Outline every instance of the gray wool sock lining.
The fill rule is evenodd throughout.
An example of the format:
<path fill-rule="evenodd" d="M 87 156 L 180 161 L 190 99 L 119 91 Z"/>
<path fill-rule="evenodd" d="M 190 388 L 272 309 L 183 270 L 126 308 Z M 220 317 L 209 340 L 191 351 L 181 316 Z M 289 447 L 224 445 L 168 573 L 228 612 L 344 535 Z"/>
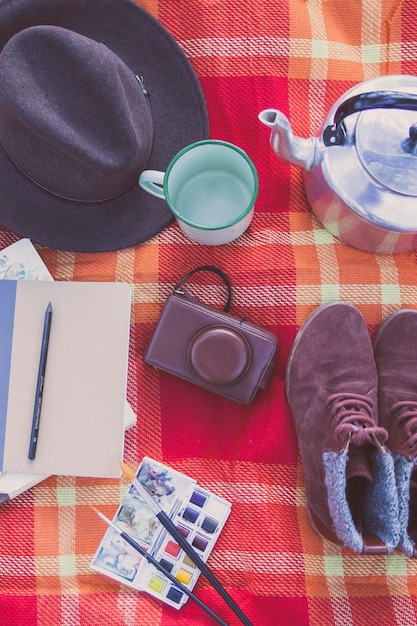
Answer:
<path fill-rule="evenodd" d="M 338 538 L 347 546 L 359 553 L 363 551 L 363 542 L 362 535 L 356 530 L 346 497 L 346 467 L 348 459 L 348 453 L 339 454 L 335 452 L 323 452 L 323 461 L 325 473 L 325 483 L 327 491 L 328 505 L 329 510 L 334 526 L 334 531 Z"/>
<path fill-rule="evenodd" d="M 398 544 L 400 540 L 401 530 L 399 515 L 398 499 L 394 463 L 392 455 L 388 452 L 382 453 L 376 452 L 372 457 L 372 469 L 374 480 L 374 484 L 369 486 L 366 493 L 364 503 L 364 526 L 365 532 L 374 534 L 378 537 L 386 544 L 388 552 L 391 552 Z"/>
<path fill-rule="evenodd" d="M 399 518 L 401 529 L 401 534 L 400 541 L 402 549 L 407 556 L 413 557 L 414 543 L 408 533 L 409 511 L 410 489 L 410 478 L 416 464 L 416 459 L 410 461 L 400 454 L 395 454 L 394 457 L 396 480 L 399 505 Z"/>
<path fill-rule="evenodd" d="M 373 456 L 372 461 L 374 484 L 369 486 L 364 499 L 364 523 L 366 532 L 374 534 L 386 544 L 389 552 L 397 546 L 400 537 L 401 527 L 399 521 L 397 492 L 395 478 L 394 462 L 391 453 L 386 453 L 377 453 Z M 323 459 L 329 511 L 334 525 L 334 531 L 339 539 L 347 546 L 358 552 L 363 552 L 363 539 L 361 534 L 355 526 L 346 496 L 346 469 L 348 458 L 348 453 L 324 452 Z"/>

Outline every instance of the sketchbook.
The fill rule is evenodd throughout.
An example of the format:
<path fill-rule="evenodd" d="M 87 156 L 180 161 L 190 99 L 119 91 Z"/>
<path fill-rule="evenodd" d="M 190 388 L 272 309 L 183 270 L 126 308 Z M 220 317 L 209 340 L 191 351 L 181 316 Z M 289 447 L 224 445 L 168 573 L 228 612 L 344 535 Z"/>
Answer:
<path fill-rule="evenodd" d="M 38 280 L 52 281 L 53 278 L 37 251 L 29 239 L 25 238 L 14 243 L 0 251 L 0 279 L 25 280 Z M 45 474 L 32 474 L 12 472 L 0 472 L 0 505 L 28 490 L 49 476 Z M 124 426 L 125 430 L 134 425 L 136 421 L 136 415 L 127 401 L 125 401 L 124 414 Z"/>
<path fill-rule="evenodd" d="M 3 271 L 0 261 L 0 274 L 5 276 L 0 282 L 0 317 L 0 333 L 4 346 L 0 353 L 1 388 L 0 427 L 0 471 L 45 475 L 56 474 L 98 477 L 119 477 L 120 471 L 119 462 L 123 455 L 124 423 L 130 317 L 130 285 L 123 283 L 98 283 L 54 282 L 50 280 L 19 280 L 19 273 L 26 272 L 23 267 L 15 266 L 14 270 L 5 262 Z M 27 458 L 45 307 L 50 300 L 53 304 L 54 316 L 52 324 L 42 405 L 40 430 L 36 457 L 32 462 Z"/>

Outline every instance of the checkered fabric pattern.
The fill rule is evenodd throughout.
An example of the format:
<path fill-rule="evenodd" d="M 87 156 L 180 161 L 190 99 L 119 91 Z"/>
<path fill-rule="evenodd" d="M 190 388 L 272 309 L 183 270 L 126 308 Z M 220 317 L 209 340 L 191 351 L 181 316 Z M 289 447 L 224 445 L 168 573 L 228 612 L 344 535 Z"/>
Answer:
<path fill-rule="evenodd" d="M 289 116 L 296 134 L 307 136 L 317 133 L 333 102 L 354 84 L 378 75 L 400 73 L 417 74 L 417 9 L 414 0 L 144 0 L 137 2 L 160 20 L 183 48 L 198 75 L 207 100 L 212 137 L 236 143 L 250 155 L 259 171 L 260 191 L 254 218 L 249 230 L 235 242 L 221 247 L 200 246 L 187 239 L 174 223 L 146 244 L 117 252 L 101 254 L 74 254 L 36 247 L 56 280 L 124 280 L 134 285 L 128 384 L 128 399 L 139 419 L 126 436 L 125 460 L 134 466 L 147 454 L 197 479 L 202 485 L 233 502 L 232 513 L 208 563 L 256 626 L 409 625 L 417 623 L 417 563 L 397 551 L 388 556 L 360 556 L 321 539 L 312 532 L 306 517 L 302 467 L 284 386 L 286 361 L 298 328 L 316 307 L 331 300 L 345 300 L 359 307 L 372 335 L 388 313 L 403 307 L 417 308 L 417 269 L 415 252 L 379 256 L 350 248 L 334 239 L 311 214 L 305 198 L 301 171 L 278 160 L 269 147 L 269 132 L 256 117 L 266 107 L 279 108 Z M 88 505 L 94 505 L 111 518 L 125 490 L 125 482 L 52 477 L 0 508 L 0 624 L 6 626 L 132 626 L 209 625 L 212 620 L 191 601 L 179 612 L 89 570 L 89 564 L 105 529 Z M 280 348 L 270 385 L 250 405 L 241 406 L 144 365 L 141 358 L 174 282 L 194 267 L 206 263 L 218 265 L 230 276 L 235 291 L 232 312 L 266 328 L 279 336 Z M 203 273 L 192 279 L 195 294 L 208 303 L 221 306 L 225 290 L 219 278 Z M 202 576 L 194 591 L 231 625 L 240 623 Z M 1 247 L 14 243 L 18 237 L 1 229 Z"/>

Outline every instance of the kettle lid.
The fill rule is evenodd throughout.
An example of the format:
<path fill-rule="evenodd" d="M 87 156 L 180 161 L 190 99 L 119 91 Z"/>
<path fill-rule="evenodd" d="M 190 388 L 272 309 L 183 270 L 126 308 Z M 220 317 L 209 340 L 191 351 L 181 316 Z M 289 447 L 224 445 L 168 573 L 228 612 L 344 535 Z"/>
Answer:
<path fill-rule="evenodd" d="M 363 165 L 369 174 L 381 184 L 394 192 L 410 196 L 417 196 L 417 112 L 395 109 L 381 109 L 364 110 L 358 116 L 355 135 L 357 153 Z"/>

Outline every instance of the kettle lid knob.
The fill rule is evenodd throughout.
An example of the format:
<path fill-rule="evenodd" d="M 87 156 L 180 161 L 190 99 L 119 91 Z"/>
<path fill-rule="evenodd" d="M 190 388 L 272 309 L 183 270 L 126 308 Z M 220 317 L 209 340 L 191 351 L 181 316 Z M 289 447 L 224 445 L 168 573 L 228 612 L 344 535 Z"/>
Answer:
<path fill-rule="evenodd" d="M 401 148 L 408 154 L 417 155 L 417 122 L 414 122 L 409 128 L 409 137 L 403 140 L 401 144 Z"/>

